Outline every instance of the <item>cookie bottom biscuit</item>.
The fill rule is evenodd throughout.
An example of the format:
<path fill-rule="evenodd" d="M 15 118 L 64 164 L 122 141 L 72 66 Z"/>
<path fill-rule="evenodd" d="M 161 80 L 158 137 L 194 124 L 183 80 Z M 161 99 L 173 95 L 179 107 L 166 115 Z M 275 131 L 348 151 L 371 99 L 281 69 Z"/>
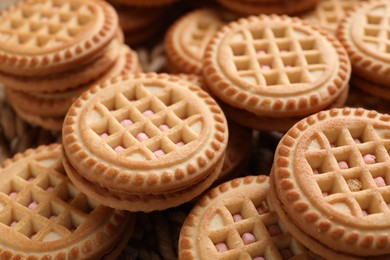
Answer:
<path fill-rule="evenodd" d="M 227 117 L 236 122 L 244 126 L 252 128 L 257 130 L 270 131 L 279 131 L 284 132 L 290 129 L 293 125 L 305 117 L 298 117 L 274 118 L 268 117 L 258 116 L 245 110 L 236 108 L 229 105 L 219 100 L 219 104 L 224 111 Z M 338 108 L 343 107 L 348 97 L 349 89 L 348 87 L 344 91 L 332 105 L 325 109 Z"/>
<path fill-rule="evenodd" d="M 170 192 L 171 193 L 155 194 L 148 194 L 146 190 L 144 194 L 128 194 L 118 193 L 93 184 L 78 174 L 76 169 L 70 164 L 67 158 L 63 158 L 63 164 L 69 177 L 76 187 L 88 196 L 93 198 L 100 203 L 118 209 L 126 210 L 134 212 L 137 211 L 149 212 L 153 210 L 163 210 L 168 208 L 175 207 L 187 202 L 201 194 L 205 190 L 212 185 L 219 175 L 223 165 L 223 157 L 216 165 L 216 167 L 211 174 L 193 185 L 182 190 Z"/>
<path fill-rule="evenodd" d="M 225 7 L 235 12 L 241 13 L 247 15 L 270 14 L 285 14 L 290 15 L 302 13 L 311 9 L 315 7 L 319 0 L 287 0 L 282 3 L 275 3 L 275 0 L 271 3 L 262 3 L 245 1 L 231 0 L 218 0 L 219 3 Z"/>
<path fill-rule="evenodd" d="M 36 114 L 30 113 L 27 111 L 23 110 L 16 106 L 13 107 L 13 108 L 18 116 L 24 120 L 32 125 L 36 125 L 40 126 L 45 129 L 57 131 L 59 131 L 62 129 L 63 121 L 63 117 L 49 117 L 41 116 Z"/>
<path fill-rule="evenodd" d="M 382 98 L 386 100 L 390 100 L 390 87 L 385 85 L 381 85 L 376 83 L 374 83 L 362 78 L 355 75 L 354 74 L 351 78 L 351 86 L 357 87 L 363 91 L 375 96 Z"/>
<path fill-rule="evenodd" d="M 313 252 L 327 259 L 333 259 L 354 260 L 363 259 L 360 257 L 351 255 L 335 251 L 323 244 L 309 236 L 296 226 L 293 222 L 288 216 L 283 208 L 283 206 L 277 196 L 273 180 L 272 173 L 271 175 L 270 184 L 270 188 L 268 193 L 268 197 L 281 222 L 285 225 L 289 232 L 301 243 Z M 375 259 L 389 259 L 390 255 L 384 256 L 375 256 Z"/>

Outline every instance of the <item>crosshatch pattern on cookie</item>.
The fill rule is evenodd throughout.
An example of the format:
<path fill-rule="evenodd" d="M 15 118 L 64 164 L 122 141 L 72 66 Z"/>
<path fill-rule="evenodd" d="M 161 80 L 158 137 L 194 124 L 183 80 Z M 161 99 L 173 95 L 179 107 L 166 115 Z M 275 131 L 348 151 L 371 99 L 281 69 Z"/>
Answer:
<path fill-rule="evenodd" d="M 82 32 L 89 29 L 94 18 L 95 13 L 91 7 L 77 1 L 72 1 L 68 2 L 60 0 L 52 0 L 54 1 L 38 2 L 28 5 L 23 5 L 20 9 L 13 13 L 13 16 L 8 19 L 2 19 L 0 26 L 0 39 L 8 44 L 13 45 L 13 48 L 21 48 L 22 50 L 27 46 L 33 51 L 42 52 L 46 52 L 67 44 L 71 42 Z M 18 33 L 14 33 L 17 29 Z"/>
<path fill-rule="evenodd" d="M 113 97 L 103 100 L 97 104 L 91 114 L 89 126 L 106 144 L 112 148 L 112 151 L 126 157 L 130 160 L 153 160 L 166 155 L 187 145 L 198 138 L 202 131 L 203 125 L 201 115 L 196 107 L 190 107 L 186 100 L 182 99 L 182 95 L 176 93 L 168 86 L 156 86 L 152 84 L 144 84 L 140 83 L 127 91 Z M 97 113 L 100 117 L 96 117 Z"/>
<path fill-rule="evenodd" d="M 390 163 L 389 153 L 390 149 L 390 139 L 382 143 L 382 137 L 377 134 L 375 129 L 372 125 L 368 125 L 357 128 L 344 129 L 339 129 L 339 133 L 320 133 L 315 142 L 321 143 L 324 147 L 317 151 L 308 150 L 306 154 L 306 158 L 309 164 L 313 169 L 314 179 L 317 183 L 326 201 L 336 209 L 358 217 L 363 217 L 378 213 L 386 212 L 390 211 L 390 195 L 387 190 L 386 186 L 390 186 L 390 173 L 389 169 Z M 319 162 L 318 158 L 324 158 L 322 165 L 317 165 Z M 371 194 L 374 189 L 378 194 Z M 333 198 L 337 196 L 337 201 Z M 340 199 L 341 195 L 345 199 Z"/>
<path fill-rule="evenodd" d="M 255 177 L 250 175 L 249 177 L 238 179 L 222 184 L 213 190 L 200 201 L 191 212 L 182 229 L 179 245 L 180 246 L 179 253 L 182 257 L 192 255 L 187 259 L 208 258 L 213 257 L 217 259 L 289 259 L 293 257 L 306 255 L 308 250 L 299 243 L 290 235 L 285 227 L 279 220 L 275 212 L 270 210 L 266 196 L 268 185 L 268 178 L 264 176 Z M 239 194 L 240 200 L 231 200 L 223 199 L 232 194 Z M 200 243 L 190 242 L 190 240 L 198 238 L 201 237 L 203 241 Z M 192 228 L 196 228 L 201 233 L 195 234 L 192 233 Z M 185 245 L 192 245 L 190 248 Z M 206 215 L 211 218 L 205 218 Z"/>
<path fill-rule="evenodd" d="M 286 210 L 290 217 L 300 225 L 304 226 L 305 232 L 321 240 L 328 246 L 351 254 L 368 255 L 388 254 L 388 249 L 389 238 L 386 232 L 390 227 L 389 219 L 390 193 L 390 155 L 390 119 L 388 115 L 362 109 L 356 109 L 344 108 L 321 112 L 299 122 L 285 135 L 276 151 L 275 166 L 275 182 L 279 198 L 285 206 Z M 313 223 L 312 225 L 304 225 L 291 214 L 298 211 L 306 221 Z M 298 154 L 302 154 L 304 159 L 297 163 L 297 158 L 292 154 L 290 149 L 296 150 Z"/>
<path fill-rule="evenodd" d="M 307 16 L 304 16 L 303 18 L 310 21 L 319 23 L 322 26 L 334 32 L 336 31 L 340 20 L 344 18 L 346 13 L 352 9 L 356 4 L 360 2 L 360 0 L 321 0 L 317 6 L 315 11 Z"/>
<path fill-rule="evenodd" d="M 0 63 L 2 70 L 17 75 L 21 74 L 34 76 L 60 72 L 65 70 L 62 66 L 94 55 L 106 46 L 116 35 L 118 25 L 117 16 L 113 8 L 103 1 L 95 1 L 85 0 L 79 1 L 49 0 L 42 1 L 28 0 L 16 4 L 3 11 L 0 18 L 0 38 L 3 42 L 0 53 Z M 21 71 L 15 71 L 15 67 L 19 67 Z M 42 67 L 48 68 L 42 72 Z"/>
<path fill-rule="evenodd" d="M 3 234 L 8 234 L 6 239 L 19 235 L 29 243 L 28 248 L 34 248 L 46 243 L 67 239 L 73 236 L 85 235 L 85 229 L 92 219 L 96 218 L 96 214 L 102 214 L 108 216 L 103 207 L 76 189 L 67 177 L 62 166 L 61 157 L 61 146 L 56 144 L 48 147 L 42 146 L 35 150 L 30 149 L 15 159 L 5 161 L 3 167 L 17 163 L 21 158 L 29 161 L 20 166 L 17 171 L 13 171 L 11 178 L 9 173 L 4 173 L 6 181 L 2 181 L 0 188 L 0 228 Z M 122 212 L 112 212 L 114 219 L 108 219 L 106 224 L 117 225 L 117 221 L 123 219 Z M 103 246 L 111 241 L 101 242 L 95 241 Z M 99 236 L 108 236 L 104 230 Z M 77 242 L 70 246 L 77 248 Z M 49 254 L 49 252 L 41 252 L 40 254 Z M 90 249 L 83 253 L 89 254 Z M 25 158 L 31 155 L 35 158 Z M 2 241 L 3 246 L 8 242 Z M 17 248 L 8 248 L 13 250 Z"/>
<path fill-rule="evenodd" d="M 360 76 L 380 84 L 389 84 L 388 75 L 390 71 L 388 65 L 390 58 L 390 5 L 388 1 L 384 0 L 377 1 L 363 1 L 354 7 L 352 11 L 348 13 L 341 23 L 338 29 L 337 34 L 338 39 L 342 42 L 350 57 L 354 69 L 354 73 L 359 74 Z"/>
<path fill-rule="evenodd" d="M 240 19 L 221 28 L 215 35 L 208 46 L 205 54 L 203 74 L 205 81 L 214 94 L 223 101 L 236 108 L 244 109 L 259 116 L 265 115 L 274 117 L 306 115 L 329 105 L 338 98 L 347 85 L 351 71 L 348 55 L 337 40 L 328 31 L 297 18 L 273 15 L 269 16 L 261 15 Z"/>
<path fill-rule="evenodd" d="M 278 85 L 290 85 L 293 87 L 298 87 L 305 83 L 310 83 L 319 79 L 330 66 L 323 57 L 324 53 L 318 48 L 317 41 L 317 37 L 291 25 L 280 26 L 280 23 L 273 26 L 265 26 L 261 28 L 252 27 L 247 30 L 240 31 L 230 37 L 229 43 L 231 50 L 232 59 L 239 77 L 260 88 L 265 87 L 272 87 Z M 253 91 L 257 92 L 255 88 Z"/>

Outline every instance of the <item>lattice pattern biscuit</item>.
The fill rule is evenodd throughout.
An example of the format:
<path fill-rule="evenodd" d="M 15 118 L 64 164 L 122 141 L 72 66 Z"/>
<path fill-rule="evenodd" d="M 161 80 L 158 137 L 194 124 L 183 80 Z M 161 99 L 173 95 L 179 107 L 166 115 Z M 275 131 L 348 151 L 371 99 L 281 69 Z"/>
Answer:
<path fill-rule="evenodd" d="M 258 1 L 236 0 L 217 0 L 221 5 L 237 13 L 245 15 L 273 14 L 277 14 L 281 15 L 284 14 L 289 15 L 293 15 L 298 14 L 311 9 L 315 7 L 319 0 L 283 0 L 269 1 L 271 0 L 263 1 Z"/>
<path fill-rule="evenodd" d="M 79 192 L 67 177 L 61 164 L 62 149 L 59 144 L 48 146 L 42 146 L 35 150 L 29 149 L 25 153 L 16 155 L 13 159 L 5 160 L 1 168 L 0 195 L 0 246 L 1 250 L 0 257 L 4 259 L 17 258 L 30 259 L 52 259 L 57 258 L 86 259 L 97 258 L 110 252 L 125 232 L 131 233 L 134 223 L 134 217 L 126 213 L 103 206 Z"/>
<path fill-rule="evenodd" d="M 200 74 L 202 69 L 202 61 L 206 47 L 216 31 L 224 24 L 218 10 L 214 9 L 198 9 L 191 12 L 182 17 L 174 23 L 168 31 L 165 38 L 165 47 L 170 68 L 176 72 Z"/>
<path fill-rule="evenodd" d="M 303 18 L 304 19 L 314 23 L 318 24 L 327 29 L 333 33 L 336 33 L 339 24 L 341 20 L 345 17 L 346 13 L 359 3 L 365 0 L 321 0 L 317 5 L 314 11 L 304 15 Z"/>
<path fill-rule="evenodd" d="M 79 0 L 47 0 L 43 1 L 35 0 L 29 0 L 20 2 L 4 11 L 0 14 L 0 38 L 2 42 L 0 49 L 0 70 L 15 75 L 45 76 L 72 68 L 72 66 L 81 64 L 100 52 L 115 36 L 118 28 L 118 18 L 113 8 L 103 1 Z"/>
<path fill-rule="evenodd" d="M 292 18 L 285 16 L 259 16 L 239 20 L 221 28 L 207 47 L 203 74 L 207 85 L 214 94 L 221 100 L 231 106 L 248 111 L 258 116 L 280 117 L 303 116 L 316 112 L 329 106 L 347 89 L 351 70 L 348 57 L 342 46 L 332 35 L 313 25 L 309 25 L 297 18 Z"/>
<path fill-rule="evenodd" d="M 215 172 L 222 163 L 228 135 L 225 117 L 216 103 L 207 93 L 185 81 L 173 76 L 152 73 L 129 75 L 114 79 L 92 88 L 78 99 L 70 109 L 65 120 L 63 131 L 64 148 L 69 162 L 86 181 L 105 188 L 107 192 L 123 198 L 134 198 L 134 196 L 144 199 L 155 196 L 178 196 L 181 191 L 189 190 L 191 186 L 203 182 L 209 175 L 208 186 L 217 177 Z M 160 208 L 170 204 L 168 200 L 166 205 L 154 205 Z M 148 210 L 154 210 L 151 206 Z"/>
<path fill-rule="evenodd" d="M 272 175 L 274 179 L 277 194 L 288 216 L 296 226 L 309 236 L 321 243 L 326 247 L 344 254 L 359 256 L 373 256 L 388 255 L 390 251 L 390 239 L 389 235 L 390 223 L 390 178 L 389 174 L 390 162 L 390 116 L 372 111 L 361 109 L 344 108 L 321 112 L 302 120 L 289 130 L 280 142 L 275 154 L 275 159 Z M 321 255 L 321 250 L 316 253 Z"/>
<path fill-rule="evenodd" d="M 213 189 L 198 202 L 187 217 L 181 230 L 179 242 L 179 259 L 288 259 L 292 258 L 309 259 L 315 256 L 292 237 L 280 221 L 266 198 L 269 186 L 268 177 L 264 176 L 248 176 L 227 182 Z"/>
<path fill-rule="evenodd" d="M 390 32 L 389 34 L 390 26 L 389 20 L 390 18 L 390 3 L 384 0 L 372 1 L 364 2 L 354 8 L 341 23 L 337 33 L 337 36 L 346 49 L 350 57 L 354 73 L 367 80 L 380 84 L 386 85 L 390 84 L 390 79 L 388 76 L 390 73 Z"/>
<path fill-rule="evenodd" d="M 137 7 L 153 7 L 160 6 L 169 5 L 173 3 L 178 0 L 110 0 L 108 1 L 114 4 L 119 4 Z"/>

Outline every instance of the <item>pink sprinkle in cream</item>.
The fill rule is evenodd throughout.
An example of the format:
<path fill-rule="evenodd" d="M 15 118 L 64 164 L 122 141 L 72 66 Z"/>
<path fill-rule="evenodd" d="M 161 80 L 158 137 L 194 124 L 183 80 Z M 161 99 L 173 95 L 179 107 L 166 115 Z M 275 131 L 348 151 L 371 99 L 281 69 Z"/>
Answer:
<path fill-rule="evenodd" d="M 35 201 L 31 202 L 28 206 L 29 209 L 36 209 L 38 205 L 39 204 Z"/>
<path fill-rule="evenodd" d="M 313 169 L 313 174 L 319 174 L 319 170 L 317 169 Z"/>
<path fill-rule="evenodd" d="M 165 155 L 165 152 L 163 150 L 159 149 L 160 150 L 156 150 L 154 153 L 157 158 L 161 157 L 161 156 Z"/>
<path fill-rule="evenodd" d="M 257 54 L 262 55 L 266 55 L 268 52 L 264 50 L 259 50 L 257 53 Z"/>
<path fill-rule="evenodd" d="M 271 67 L 268 65 L 263 65 L 262 64 L 261 69 L 266 71 L 271 70 Z"/>
<path fill-rule="evenodd" d="M 362 210 L 362 212 L 363 216 L 367 216 L 368 214 L 366 210 Z"/>
<path fill-rule="evenodd" d="M 247 232 L 242 235 L 242 239 L 245 245 L 246 245 L 256 242 L 256 238 L 255 237 L 252 233 Z"/>
<path fill-rule="evenodd" d="M 329 193 L 327 192 L 322 192 L 322 196 L 325 197 L 329 196 Z"/>
<path fill-rule="evenodd" d="M 146 133 L 142 132 L 138 134 L 136 138 L 137 138 L 138 141 L 142 142 L 149 139 L 149 137 Z"/>
<path fill-rule="evenodd" d="M 261 215 L 269 212 L 269 210 L 267 206 L 265 205 L 259 205 L 261 206 L 257 207 L 257 210 L 260 216 Z"/>
<path fill-rule="evenodd" d="M 53 215 L 52 214 L 49 218 L 50 221 L 54 221 L 57 217 L 58 216 Z"/>
<path fill-rule="evenodd" d="M 103 135 L 102 133 L 100 137 L 103 138 L 107 138 L 109 135 L 107 133 L 103 133 Z"/>
<path fill-rule="evenodd" d="M 10 224 L 10 228 L 11 226 L 12 228 L 16 226 L 18 223 L 18 221 L 14 221 Z"/>
<path fill-rule="evenodd" d="M 267 226 L 267 229 L 271 236 L 277 236 L 281 234 L 282 234 L 282 232 L 278 225 L 274 224 L 273 225 Z"/>
<path fill-rule="evenodd" d="M 121 125 L 124 127 L 127 127 L 133 124 L 133 123 L 130 119 L 126 119 L 121 121 Z"/>
<path fill-rule="evenodd" d="M 345 161 L 339 161 L 338 164 L 340 169 L 348 169 L 349 167 L 348 163 Z"/>
<path fill-rule="evenodd" d="M 226 243 L 222 242 L 218 243 L 215 245 L 215 246 L 218 252 L 223 252 L 228 251 L 228 247 L 227 247 Z"/>
<path fill-rule="evenodd" d="M 54 187 L 50 186 L 45 190 L 48 192 L 52 192 L 54 189 Z"/>
<path fill-rule="evenodd" d="M 181 141 L 177 143 L 176 142 L 176 146 L 181 147 L 185 145 L 186 144 L 182 141 Z"/>
<path fill-rule="evenodd" d="M 10 194 L 9 192 L 9 197 L 13 199 L 15 199 L 16 198 L 18 193 L 16 192 L 11 192 Z"/>
<path fill-rule="evenodd" d="M 32 176 L 26 181 L 30 182 L 34 181 L 35 177 L 33 176 Z"/>
<path fill-rule="evenodd" d="M 374 179 L 376 184 L 378 187 L 382 187 L 386 186 L 386 183 L 384 179 L 382 179 L 384 178 L 380 176 L 378 177 L 377 177 Z"/>
<path fill-rule="evenodd" d="M 390 210 L 390 203 L 388 203 L 387 206 Z"/>
<path fill-rule="evenodd" d="M 243 220 L 243 218 L 241 214 L 237 213 L 238 214 L 235 214 L 232 216 L 235 223 L 236 222 Z"/>
<path fill-rule="evenodd" d="M 161 126 L 160 124 L 159 129 L 163 132 L 170 129 L 170 127 L 168 125 L 164 124 L 162 125 Z"/>
<path fill-rule="evenodd" d="M 354 142 L 357 144 L 361 144 L 361 143 L 360 139 L 356 138 L 355 137 Z"/>
<path fill-rule="evenodd" d="M 368 164 L 375 164 L 376 162 L 376 156 L 372 154 L 365 154 L 363 158 L 365 163 Z"/>
<path fill-rule="evenodd" d="M 143 115 L 147 117 L 149 117 L 153 115 L 155 113 L 151 110 L 147 110 L 143 112 Z"/>
<path fill-rule="evenodd" d="M 125 149 L 121 146 L 117 146 L 114 150 L 114 151 L 119 153 L 120 152 L 124 151 Z"/>
<path fill-rule="evenodd" d="M 265 258 L 260 256 L 256 256 L 258 257 L 254 257 L 253 260 L 265 260 Z"/>

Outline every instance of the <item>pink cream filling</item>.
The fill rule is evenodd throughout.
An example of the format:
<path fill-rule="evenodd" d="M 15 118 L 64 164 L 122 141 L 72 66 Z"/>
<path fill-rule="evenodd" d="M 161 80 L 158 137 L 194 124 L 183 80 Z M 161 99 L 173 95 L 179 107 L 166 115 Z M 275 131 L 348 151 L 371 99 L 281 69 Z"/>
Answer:
<path fill-rule="evenodd" d="M 264 205 L 259 205 L 261 206 L 257 207 L 257 212 L 258 210 L 259 215 L 261 215 L 269 212 L 268 208 Z"/>
<path fill-rule="evenodd" d="M 375 164 L 376 162 L 376 156 L 372 154 L 365 154 L 363 158 L 365 163 L 368 164 Z"/>
<path fill-rule="evenodd" d="M 263 65 L 262 64 L 261 69 L 267 71 L 271 70 L 271 67 L 268 65 Z"/>
<path fill-rule="evenodd" d="M 265 258 L 261 256 L 256 256 L 258 257 L 254 257 L 253 260 L 265 260 Z"/>
<path fill-rule="evenodd" d="M 361 143 L 360 139 L 356 138 L 355 137 L 354 142 L 357 144 L 361 144 Z"/>
<path fill-rule="evenodd" d="M 107 133 L 103 133 L 103 135 L 102 133 L 100 137 L 103 138 L 107 138 L 109 135 Z"/>
<path fill-rule="evenodd" d="M 166 154 L 165 153 L 163 150 L 159 149 L 160 150 L 156 150 L 154 153 L 157 158 L 162 156 Z"/>
<path fill-rule="evenodd" d="M 130 119 L 126 119 L 121 121 L 121 125 L 124 127 L 127 127 L 133 124 L 133 123 Z"/>
<path fill-rule="evenodd" d="M 243 220 L 243 216 L 242 218 L 241 214 L 237 213 L 238 214 L 235 214 L 232 216 L 235 223 L 236 222 Z"/>
<path fill-rule="evenodd" d="M 340 169 L 348 169 L 349 167 L 348 163 L 345 161 L 339 161 L 338 164 Z"/>
<path fill-rule="evenodd" d="M 13 221 L 10 225 L 11 228 L 15 227 L 18 223 L 18 221 Z"/>
<path fill-rule="evenodd" d="M 146 133 L 142 132 L 138 134 L 136 138 L 137 138 L 138 141 L 142 142 L 149 139 L 149 137 Z"/>
<path fill-rule="evenodd" d="M 33 182 L 35 178 L 36 177 L 32 176 L 26 181 L 31 182 Z"/>
<path fill-rule="evenodd" d="M 11 192 L 10 194 L 9 192 L 9 197 L 13 199 L 15 199 L 17 197 L 18 193 L 16 192 Z"/>
<path fill-rule="evenodd" d="M 255 237 L 252 233 L 247 232 L 243 234 L 242 237 L 241 237 L 245 245 L 246 245 L 256 242 L 256 238 Z"/>
<path fill-rule="evenodd" d="M 52 192 L 54 189 L 54 187 L 50 186 L 45 190 L 48 192 Z"/>
<path fill-rule="evenodd" d="M 181 141 L 177 143 L 176 142 L 176 146 L 181 147 L 185 145 L 186 144 L 182 141 Z"/>
<path fill-rule="evenodd" d="M 164 124 L 162 125 L 161 126 L 160 124 L 159 129 L 163 132 L 170 129 L 170 127 L 168 125 Z"/>
<path fill-rule="evenodd" d="M 114 151 L 119 153 L 120 152 L 124 151 L 125 149 L 121 146 L 117 146 L 114 150 Z"/>
<path fill-rule="evenodd" d="M 143 115 L 147 117 L 149 117 L 153 115 L 155 113 L 151 110 L 147 110 L 143 112 Z"/>
<path fill-rule="evenodd" d="M 380 177 L 377 177 L 374 179 L 377 186 L 379 187 L 383 187 L 387 185 L 383 177 L 379 176 Z"/>
<path fill-rule="evenodd" d="M 215 246 L 218 252 L 223 252 L 228 251 L 228 247 L 226 243 L 222 242 L 218 243 L 215 245 Z"/>
<path fill-rule="evenodd" d="M 264 50 L 260 50 L 256 53 L 259 55 L 264 55 L 268 54 L 268 52 Z"/>
<path fill-rule="evenodd" d="M 36 209 L 38 205 L 39 204 L 35 201 L 31 202 L 28 206 L 29 209 Z"/>
<path fill-rule="evenodd" d="M 57 217 L 56 215 L 51 215 L 49 218 L 50 221 L 54 221 Z"/>

